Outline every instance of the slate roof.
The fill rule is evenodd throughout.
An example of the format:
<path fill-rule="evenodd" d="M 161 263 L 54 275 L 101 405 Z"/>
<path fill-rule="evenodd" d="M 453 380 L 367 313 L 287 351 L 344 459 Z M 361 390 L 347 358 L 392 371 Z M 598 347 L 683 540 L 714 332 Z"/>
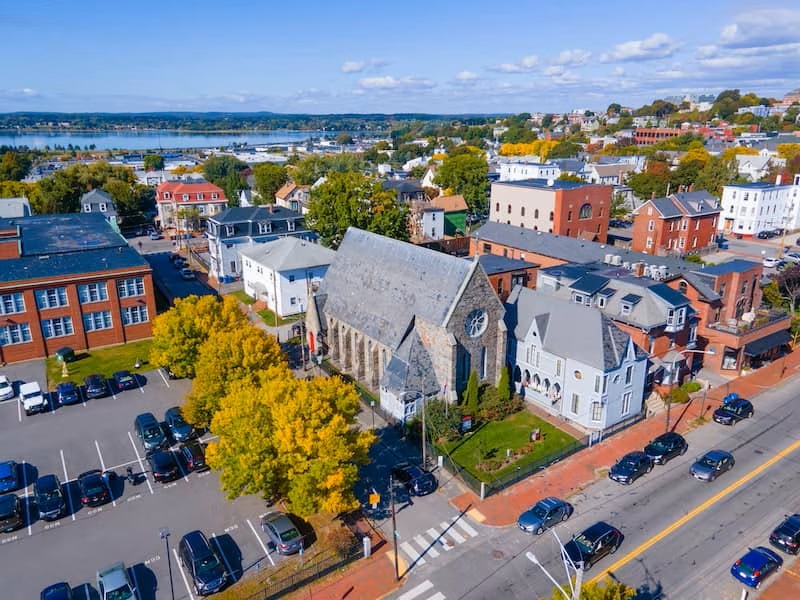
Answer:
<path fill-rule="evenodd" d="M 570 288 L 576 291 L 592 295 L 607 285 L 608 281 L 607 278 L 587 273 L 582 276 L 571 284 Z"/>
<path fill-rule="evenodd" d="M 19 238 L 22 257 L 0 259 L 0 282 L 24 281 L 32 279 L 79 275 L 84 273 L 126 269 L 149 270 L 149 265 L 139 253 L 129 246 L 124 238 L 111 227 L 102 213 L 73 213 L 0 219 L 0 231 L 19 227 Z"/>
<path fill-rule="evenodd" d="M 275 240 L 240 250 L 241 254 L 274 271 L 280 272 L 329 265 L 337 253 L 328 248 L 294 237 L 284 237 Z"/>
<path fill-rule="evenodd" d="M 739 272 L 745 272 L 761 265 L 759 263 L 742 259 L 735 259 L 730 261 L 705 267 L 701 270 L 696 271 L 698 274 L 715 276 Z"/>
<path fill-rule="evenodd" d="M 716 197 L 704 190 L 689 192 L 680 192 L 671 195 L 671 198 L 680 205 L 689 216 L 699 216 L 711 214 L 716 214 L 721 212 Z"/>
<path fill-rule="evenodd" d="M 597 369 L 608 370 L 619 366 L 631 341 L 630 336 L 617 327 L 609 317 L 597 309 L 576 304 L 533 290 L 517 286 L 512 292 L 506 304 L 506 321 L 509 329 L 518 341 L 525 341 L 535 320 L 544 350 L 552 354 L 570 358 Z M 646 354 L 636 346 L 637 359 L 646 359 Z"/>
<path fill-rule="evenodd" d="M 381 379 L 381 385 L 396 393 L 411 390 L 417 390 L 427 396 L 439 393 L 439 385 L 428 350 L 423 343 L 418 333 L 415 329 L 403 341 L 400 346 L 392 354 Z"/>
<path fill-rule="evenodd" d="M 86 204 L 90 205 L 92 212 L 99 212 L 105 215 L 117 216 L 117 212 L 111 195 L 103 190 L 98 189 L 94 189 L 82 195 L 80 202 L 81 211 Z M 106 206 L 105 210 L 101 210 L 101 203 Z"/>
<path fill-rule="evenodd" d="M 491 254 L 478 255 L 478 261 L 486 273 L 490 275 L 512 271 L 532 268 L 540 266 L 539 264 L 512 258 Z M 471 261 L 475 259 L 470 257 L 463 260 Z"/>
<path fill-rule="evenodd" d="M 649 200 L 650 204 L 652 204 L 663 218 L 675 218 L 683 216 L 683 214 L 678 207 L 674 204 L 670 198 L 664 197 L 660 198 L 654 198 Z M 638 214 L 647 203 L 644 203 L 637 211 Z"/>
<path fill-rule="evenodd" d="M 477 263 L 350 227 L 344 237 L 320 287 L 320 292 L 326 294 L 325 312 L 363 332 L 368 336 L 396 350 L 418 318 L 435 325 L 443 325 L 453 303 L 458 300 L 463 285 L 474 269 L 480 268 Z"/>

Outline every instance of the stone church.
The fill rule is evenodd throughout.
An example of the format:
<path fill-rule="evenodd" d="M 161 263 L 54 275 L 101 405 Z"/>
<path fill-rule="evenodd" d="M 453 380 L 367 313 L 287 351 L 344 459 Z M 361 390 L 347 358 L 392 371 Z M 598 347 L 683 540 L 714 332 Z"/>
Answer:
<path fill-rule="evenodd" d="M 313 353 L 325 355 L 336 366 L 379 395 L 382 408 L 400 421 L 412 418 L 420 408 L 420 399 L 442 397 L 453 403 L 465 387 L 471 370 L 476 372 L 480 380 L 496 384 L 505 358 L 507 332 L 504 322 L 504 308 L 494 291 L 486 274 L 477 261 L 459 258 L 354 228 L 349 228 L 319 288 L 309 300 L 307 315 L 308 338 Z"/>

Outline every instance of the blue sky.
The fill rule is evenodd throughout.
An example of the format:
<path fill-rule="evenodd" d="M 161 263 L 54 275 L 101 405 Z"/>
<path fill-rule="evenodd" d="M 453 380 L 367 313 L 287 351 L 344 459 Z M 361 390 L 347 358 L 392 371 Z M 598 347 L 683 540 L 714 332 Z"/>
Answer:
<path fill-rule="evenodd" d="M 800 6 L 797 2 L 720 0 L 660 3 L 626 1 L 436 0 L 399 2 L 340 0 L 247 1 L 217 0 L 112 2 L 89 0 L 31 0 L 0 5 L 0 33 L 8 57 L 0 70 L 0 111 L 132 112 L 198 110 L 300 112 L 312 113 L 373 112 L 480 113 L 569 110 L 575 108 L 605 109 L 610 102 L 636 107 L 661 97 L 689 93 L 715 93 L 731 87 L 777 98 L 800 86 Z"/>

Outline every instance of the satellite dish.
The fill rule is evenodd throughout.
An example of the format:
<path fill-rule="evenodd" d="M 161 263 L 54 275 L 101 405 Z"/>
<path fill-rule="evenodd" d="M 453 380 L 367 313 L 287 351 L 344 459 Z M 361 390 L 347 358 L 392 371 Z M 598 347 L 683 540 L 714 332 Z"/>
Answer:
<path fill-rule="evenodd" d="M 741 319 L 746 322 L 752 324 L 755 319 L 756 316 L 754 312 L 747 312 L 743 314 L 742 313 Z"/>
<path fill-rule="evenodd" d="M 548 187 L 552 187 L 554 184 L 554 180 L 551 178 L 547 180 L 547 185 Z"/>

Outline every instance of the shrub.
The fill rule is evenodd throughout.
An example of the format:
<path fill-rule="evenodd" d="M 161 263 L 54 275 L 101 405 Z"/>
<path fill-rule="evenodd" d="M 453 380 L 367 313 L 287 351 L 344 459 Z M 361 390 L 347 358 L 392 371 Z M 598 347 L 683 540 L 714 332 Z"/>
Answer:
<path fill-rule="evenodd" d="M 426 407 L 426 426 L 428 438 L 435 442 L 444 442 L 456 440 L 461 436 L 461 418 L 462 412 L 461 407 L 447 403 L 444 399 L 427 400 Z M 410 434 L 417 439 L 421 439 L 421 415 L 416 415 L 408 425 L 410 429 Z"/>
<path fill-rule="evenodd" d="M 670 391 L 667 397 L 667 402 L 673 403 L 684 404 L 688 402 L 689 398 L 688 392 L 681 387 L 675 388 Z"/>
<path fill-rule="evenodd" d="M 680 388 L 684 390 L 689 394 L 701 390 L 702 386 L 699 382 L 695 381 L 686 381 Z"/>
<path fill-rule="evenodd" d="M 512 396 L 505 399 L 500 391 L 493 386 L 486 386 L 483 390 L 479 407 L 479 417 L 482 422 L 497 421 L 502 420 L 511 415 L 519 411 L 523 408 L 523 401 L 517 396 Z"/>

